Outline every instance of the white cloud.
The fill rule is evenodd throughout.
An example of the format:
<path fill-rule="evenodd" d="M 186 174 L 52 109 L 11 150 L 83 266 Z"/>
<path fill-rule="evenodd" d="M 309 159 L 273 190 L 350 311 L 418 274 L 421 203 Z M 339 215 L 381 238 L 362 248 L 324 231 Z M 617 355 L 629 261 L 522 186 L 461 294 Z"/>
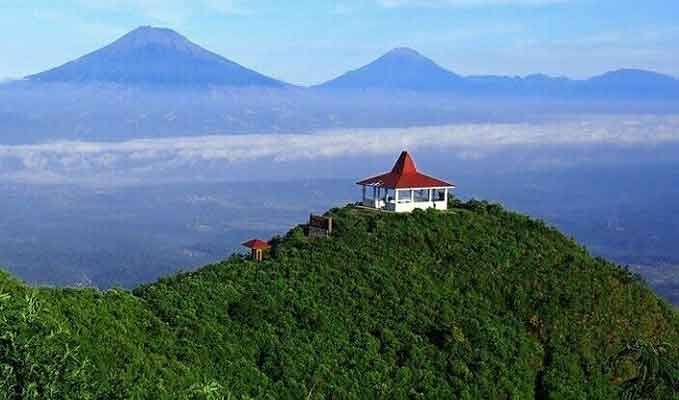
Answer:
<path fill-rule="evenodd" d="M 376 0 L 381 6 L 393 8 L 398 7 L 431 7 L 435 8 L 452 7 L 462 8 L 469 7 L 498 6 L 543 6 L 568 2 L 573 0 Z"/>
<path fill-rule="evenodd" d="M 539 146 L 615 144 L 635 146 L 674 142 L 679 144 L 679 116 L 599 116 L 536 123 L 498 124 L 474 124 L 396 129 L 349 129 L 323 132 L 311 135 L 301 134 L 282 135 L 278 134 L 214 136 L 137 140 L 115 143 L 81 142 L 61 142 L 36 145 L 0 146 L 0 179 L 58 182 L 125 182 L 164 179 L 186 179 L 186 171 L 201 171 L 209 174 L 210 168 L 219 173 L 253 162 L 263 163 L 269 166 L 290 161 L 336 159 L 344 157 L 396 154 L 403 149 L 448 149 L 452 155 L 464 160 L 481 160 L 487 153 L 518 146 Z"/>

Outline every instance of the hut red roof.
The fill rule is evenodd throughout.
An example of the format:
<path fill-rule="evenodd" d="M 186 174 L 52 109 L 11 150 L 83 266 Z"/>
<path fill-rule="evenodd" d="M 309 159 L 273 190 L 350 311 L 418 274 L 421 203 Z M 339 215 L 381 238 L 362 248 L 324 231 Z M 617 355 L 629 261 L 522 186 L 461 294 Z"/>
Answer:
<path fill-rule="evenodd" d="M 271 247 L 268 242 L 263 241 L 258 239 L 253 239 L 251 240 L 241 244 L 244 246 L 253 249 L 258 249 L 265 250 L 270 248 Z"/>
<path fill-rule="evenodd" d="M 382 187 L 390 189 L 419 188 L 448 187 L 454 187 L 454 185 L 439 179 L 418 172 L 415 163 L 407 151 L 403 151 L 390 172 L 380 175 L 365 179 L 356 183 L 359 185 Z"/>

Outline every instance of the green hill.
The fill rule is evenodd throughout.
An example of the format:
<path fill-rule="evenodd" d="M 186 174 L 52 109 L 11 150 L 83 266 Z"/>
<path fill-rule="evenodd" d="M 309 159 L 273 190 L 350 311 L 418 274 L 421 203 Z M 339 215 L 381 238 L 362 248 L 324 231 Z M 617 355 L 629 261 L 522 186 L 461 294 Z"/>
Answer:
<path fill-rule="evenodd" d="M 679 399 L 679 316 L 676 310 L 652 293 L 637 276 L 604 260 L 591 257 L 584 249 L 543 223 L 483 202 L 456 203 L 451 212 L 418 212 L 408 215 L 377 213 L 347 207 L 329 212 L 336 218 L 336 231 L 332 238 L 307 240 L 299 227 L 276 239 L 270 258 L 258 264 L 239 256 L 191 273 L 169 277 L 130 292 L 115 290 L 29 288 L 5 274 L 0 274 L 0 399 L 374 399 Z"/>

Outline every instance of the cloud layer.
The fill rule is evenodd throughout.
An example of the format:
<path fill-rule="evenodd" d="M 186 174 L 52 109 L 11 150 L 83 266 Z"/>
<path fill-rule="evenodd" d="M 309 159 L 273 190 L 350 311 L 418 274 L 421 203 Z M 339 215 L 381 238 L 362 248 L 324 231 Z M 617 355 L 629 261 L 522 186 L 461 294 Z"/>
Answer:
<path fill-rule="evenodd" d="M 39 182 L 74 182 L 109 183 L 141 182 L 148 179 L 185 179 L 185 171 L 200 171 L 204 175 L 216 171 L 244 175 L 244 171 L 228 167 L 256 162 L 273 169 L 280 163 L 307 160 L 338 159 L 344 157 L 359 157 L 395 154 L 403 149 L 449 149 L 458 159 L 475 160 L 482 158 L 484 153 L 505 147 L 547 145 L 551 146 L 612 144 L 633 146 L 679 142 L 679 116 L 649 116 L 645 117 L 611 116 L 607 117 L 588 117 L 539 123 L 503 124 L 475 124 L 399 129 L 364 129 L 329 131 L 311 135 L 289 134 L 214 136 L 125 141 L 117 143 L 85 142 L 61 142 L 36 145 L 0 146 L 0 180 L 12 180 Z M 245 179 L 245 176 L 227 176 L 234 179 Z"/>

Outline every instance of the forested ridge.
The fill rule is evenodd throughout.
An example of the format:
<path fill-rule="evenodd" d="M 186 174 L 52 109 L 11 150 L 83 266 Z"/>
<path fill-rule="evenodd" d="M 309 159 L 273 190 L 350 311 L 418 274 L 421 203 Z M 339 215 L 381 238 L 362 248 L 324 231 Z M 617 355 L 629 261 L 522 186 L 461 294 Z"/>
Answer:
<path fill-rule="evenodd" d="M 406 215 L 379 213 L 348 207 L 329 211 L 337 228 L 330 239 L 306 239 L 300 226 L 274 241 L 270 256 L 260 264 L 238 255 L 196 271 L 165 278 L 132 291 L 29 287 L 0 271 L 0 399 L 551 399 L 679 399 L 679 313 L 653 293 L 640 278 L 621 267 L 589 255 L 586 250 L 542 222 L 487 203 L 454 201 L 450 211 L 419 211 Z"/>

